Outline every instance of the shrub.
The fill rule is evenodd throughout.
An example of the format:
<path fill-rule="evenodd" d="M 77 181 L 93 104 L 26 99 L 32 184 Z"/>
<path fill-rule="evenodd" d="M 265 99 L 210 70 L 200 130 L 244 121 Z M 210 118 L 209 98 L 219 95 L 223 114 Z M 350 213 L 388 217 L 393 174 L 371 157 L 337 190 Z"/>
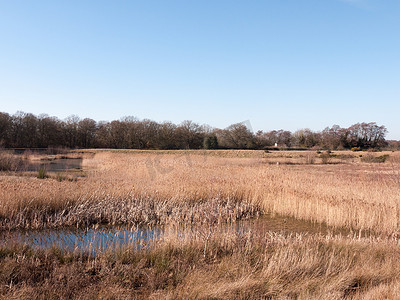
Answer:
<path fill-rule="evenodd" d="M 61 182 L 67 179 L 67 177 L 61 173 L 57 173 L 56 178 L 57 181 L 60 182 Z"/>
<path fill-rule="evenodd" d="M 331 155 L 330 151 L 326 151 L 325 153 L 320 154 L 320 158 L 322 159 L 322 163 L 325 164 L 329 164 L 331 160 L 332 155 Z"/>
<path fill-rule="evenodd" d="M 370 163 L 382 163 L 386 162 L 386 161 L 389 157 L 388 153 L 383 155 L 379 156 L 368 155 L 361 157 L 361 161 L 363 162 Z"/>
<path fill-rule="evenodd" d="M 0 152 L 0 171 L 16 171 L 22 167 L 23 166 L 23 162 L 22 158 L 16 155 L 6 152 Z"/>
<path fill-rule="evenodd" d="M 48 178 L 46 169 L 44 167 L 40 167 L 38 171 L 38 175 L 37 178 L 42 179 Z"/>
<path fill-rule="evenodd" d="M 360 147 L 355 147 L 351 148 L 351 150 L 352 151 L 356 152 L 357 151 L 361 151 Z"/>

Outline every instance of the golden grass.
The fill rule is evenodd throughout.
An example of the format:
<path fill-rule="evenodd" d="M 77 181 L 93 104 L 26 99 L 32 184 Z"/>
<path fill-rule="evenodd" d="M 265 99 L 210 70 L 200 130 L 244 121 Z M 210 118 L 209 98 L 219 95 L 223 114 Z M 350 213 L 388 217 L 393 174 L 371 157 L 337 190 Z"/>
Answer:
<path fill-rule="evenodd" d="M 258 299 L 262 298 L 297 299 L 341 299 L 345 297 L 362 299 L 364 293 L 381 297 L 383 290 L 394 299 L 398 291 L 400 267 L 396 260 L 399 258 L 398 240 L 352 239 L 335 236 L 284 235 L 270 232 L 256 232 L 243 233 L 233 232 L 220 234 L 216 233 L 211 242 L 210 249 L 207 253 L 206 260 L 210 265 L 202 268 L 195 268 L 184 278 L 180 287 L 172 292 L 167 291 L 162 294 L 162 298 L 215 299 Z M 204 239 L 191 236 L 177 241 L 174 237 L 166 243 L 171 247 L 203 247 Z M 397 286 L 396 290 L 390 290 L 393 286 Z"/>
<path fill-rule="evenodd" d="M 5 151 L 0 151 L 0 171 L 17 171 L 23 164 L 24 163 L 22 158 L 16 156 L 9 152 Z"/>
<path fill-rule="evenodd" d="M 42 180 L 30 177 L 0 176 L 0 214 L 3 226 L 19 217 L 21 227 L 39 227 L 45 225 L 47 219 L 52 219 L 52 215 L 80 210 L 80 218 L 93 207 L 93 214 L 101 213 L 105 223 L 116 209 L 123 210 L 124 205 L 137 205 L 137 203 L 152 203 L 148 209 L 170 204 L 169 211 L 174 206 L 204 203 L 210 200 L 234 203 L 236 209 L 252 210 L 248 204 L 261 208 L 265 212 L 290 216 L 301 219 L 325 223 L 329 225 L 385 234 L 397 234 L 399 230 L 400 214 L 399 153 L 390 153 L 389 161 L 379 164 L 375 163 L 349 162 L 322 164 L 317 161 L 312 164 L 306 164 L 308 155 L 318 155 L 314 152 L 282 152 L 266 153 L 262 151 L 251 151 L 246 158 L 236 157 L 225 157 L 229 151 L 223 151 L 223 157 L 215 156 L 218 151 L 211 151 L 209 156 L 206 151 L 177 151 L 166 154 L 153 151 L 142 151 L 112 152 L 98 152 L 93 158 L 84 159 L 84 166 L 88 171 L 88 177 L 72 182 L 60 182 L 50 179 Z M 37 224 L 33 226 L 34 221 L 22 222 L 26 214 L 35 219 Z M 296 164 L 275 163 L 284 160 L 297 160 Z M 341 155 L 355 155 L 352 151 Z M 233 156 L 242 151 L 232 151 Z M 73 221 L 69 221 L 68 225 L 75 225 Z M 379 152 L 370 155 L 381 155 Z M 47 212 L 41 216 L 41 211 Z M 57 223 L 62 226 L 62 220 Z"/>
<path fill-rule="evenodd" d="M 241 233 L 234 230 L 215 232 L 211 235 L 205 257 L 204 254 L 205 238 L 201 231 L 189 231 L 179 235 L 174 232 L 167 233 L 162 240 L 151 242 L 150 248 L 134 252 L 129 245 L 116 251 L 106 251 L 93 258 L 78 252 L 63 253 L 59 249 L 33 250 L 28 247 L 14 246 L 0 247 L 0 297 L 7 299 L 116 299 L 304 299 L 396 299 L 400 285 L 400 253 L 398 241 L 391 239 L 351 239 L 338 236 L 298 235 L 287 235 L 268 232 L 249 231 Z"/>
<path fill-rule="evenodd" d="M 369 163 L 361 161 L 362 152 L 335 152 L 326 164 L 317 152 L 210 151 L 97 151 L 96 155 L 84 159 L 84 167 L 88 176 L 74 181 L 58 181 L 52 178 L 42 180 L 16 173 L 0 173 L 0 229 L 7 229 L 73 226 L 88 226 L 92 224 L 169 224 L 171 229 L 159 240 L 151 241 L 148 249 L 134 251 L 134 245 L 108 250 L 93 257 L 81 252 L 63 252 L 57 248 L 36 250 L 18 245 L 0 245 L 0 299 L 114 299 L 261 299 L 397 299 L 400 289 L 400 254 L 398 238 L 400 215 L 400 154 L 389 152 L 389 159 L 384 163 Z M 261 212 L 284 215 L 364 232 L 371 231 L 372 236 L 363 238 L 310 234 L 285 234 L 256 229 L 243 232 L 214 226 L 219 223 L 230 222 L 255 216 Z M 372 156 L 379 156 L 383 153 L 367 153 Z"/>

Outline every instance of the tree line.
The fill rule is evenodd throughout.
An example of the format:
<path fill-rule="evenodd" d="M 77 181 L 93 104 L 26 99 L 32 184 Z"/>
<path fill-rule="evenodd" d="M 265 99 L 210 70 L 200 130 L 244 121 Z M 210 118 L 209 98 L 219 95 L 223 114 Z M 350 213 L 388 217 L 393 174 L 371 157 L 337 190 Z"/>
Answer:
<path fill-rule="evenodd" d="M 346 128 L 334 125 L 319 132 L 303 129 L 292 132 L 284 130 L 260 131 L 254 133 L 242 123 L 233 124 L 224 129 L 213 128 L 207 125 L 200 125 L 191 121 L 185 121 L 177 125 L 170 122 L 159 123 L 148 119 L 140 120 L 134 117 L 125 117 L 119 120 L 98 122 L 89 118 L 80 119 L 77 115 L 70 116 L 63 120 L 45 114 L 35 115 L 30 113 L 18 112 L 13 115 L 0 111 L 0 147 L 7 148 L 41 148 L 56 147 L 79 148 L 106 148 L 129 149 L 267 149 L 276 145 L 281 148 L 312 148 L 335 149 L 350 149 L 355 147 L 359 149 L 380 148 L 386 147 L 388 143 L 385 139 L 387 128 L 373 123 L 358 123 Z"/>

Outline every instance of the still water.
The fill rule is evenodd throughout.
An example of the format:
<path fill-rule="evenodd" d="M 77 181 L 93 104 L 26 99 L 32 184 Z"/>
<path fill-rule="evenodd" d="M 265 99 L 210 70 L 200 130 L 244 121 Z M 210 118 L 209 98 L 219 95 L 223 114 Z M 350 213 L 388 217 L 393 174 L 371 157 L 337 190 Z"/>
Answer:
<path fill-rule="evenodd" d="M 0 237 L 3 243 L 17 243 L 29 245 L 36 248 L 46 248 L 54 246 L 63 250 L 71 251 L 84 250 L 92 254 L 96 254 L 96 252 L 108 249 L 114 249 L 128 245 L 136 250 L 148 246 L 149 242 L 160 239 L 164 233 L 164 227 L 160 226 L 150 228 L 128 227 L 97 226 L 92 228 L 82 229 L 71 228 L 67 229 L 55 229 L 5 232 L 0 233 Z M 257 219 L 246 220 L 230 224 L 219 225 L 214 228 L 217 230 L 235 230 L 238 232 L 247 232 L 249 231 L 268 234 L 268 232 L 287 233 L 296 233 L 319 234 L 325 235 L 330 234 L 337 234 L 348 235 L 351 231 L 331 228 L 327 226 L 299 220 L 277 216 L 264 216 Z M 175 228 L 174 233 L 183 235 L 191 231 L 199 230 L 208 231 L 209 228 L 191 226 L 184 229 Z"/>
<path fill-rule="evenodd" d="M 46 160 L 42 160 L 35 162 L 31 162 L 24 165 L 24 170 L 30 172 L 35 172 L 39 170 L 40 168 L 44 168 L 47 172 L 62 172 L 74 170 L 81 170 L 82 168 L 82 159 L 80 158 L 76 158 L 70 159 L 62 159 Z"/>

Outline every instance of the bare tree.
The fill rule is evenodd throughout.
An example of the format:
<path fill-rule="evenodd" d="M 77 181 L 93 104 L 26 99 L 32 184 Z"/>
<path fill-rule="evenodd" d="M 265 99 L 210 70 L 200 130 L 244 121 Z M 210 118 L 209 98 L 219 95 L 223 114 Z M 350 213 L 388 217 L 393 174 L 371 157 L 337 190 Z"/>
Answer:
<path fill-rule="evenodd" d="M 309 129 L 301 129 L 296 131 L 293 135 L 294 142 L 297 146 L 310 148 L 319 144 L 320 139 L 320 135 L 318 133 L 314 132 Z"/>
<path fill-rule="evenodd" d="M 95 120 L 88 118 L 86 118 L 78 122 L 78 144 L 80 147 L 89 148 L 94 146 L 95 142 L 94 140 L 96 135 L 97 125 Z"/>
<path fill-rule="evenodd" d="M 377 148 L 382 147 L 386 145 L 385 138 L 387 131 L 386 127 L 377 125 L 374 121 L 370 123 L 359 123 L 352 125 L 349 129 L 349 137 L 351 146 L 355 147 L 364 148 Z"/>
<path fill-rule="evenodd" d="M 348 128 L 342 128 L 337 125 L 325 128 L 322 132 L 314 132 L 309 129 L 301 129 L 292 134 L 290 131 L 280 130 L 273 130 L 268 132 L 258 131 L 255 135 L 242 123 L 233 124 L 225 129 L 215 129 L 207 125 L 200 125 L 191 121 L 185 121 L 178 125 L 169 122 L 159 123 L 148 119 L 140 120 L 132 116 L 125 117 L 118 121 L 106 122 L 97 122 L 91 118 L 80 119 L 77 115 L 72 115 L 62 121 L 57 118 L 42 114 L 38 117 L 30 113 L 18 112 L 11 116 L 6 113 L 0 113 L 0 147 L 46 147 L 50 146 L 79 147 L 133 148 L 142 149 L 198 149 L 202 148 L 211 149 L 219 148 L 244 149 L 262 149 L 276 144 L 288 147 L 293 145 L 310 148 L 316 146 L 331 149 L 350 148 L 354 147 L 365 148 L 381 148 L 387 146 L 385 138 L 387 131 L 386 126 L 379 126 L 375 122 L 354 124 Z"/>
<path fill-rule="evenodd" d="M 343 131 L 341 127 L 337 125 L 333 125 L 331 128 L 327 127 L 321 132 L 321 145 L 323 148 L 330 149 L 337 149 L 344 146 L 342 143 L 342 136 L 344 132 Z"/>
<path fill-rule="evenodd" d="M 77 146 L 78 134 L 78 124 L 80 120 L 79 116 L 74 115 L 70 115 L 65 119 L 63 129 L 67 147 L 73 148 Z"/>
<path fill-rule="evenodd" d="M 65 145 L 65 141 L 62 132 L 62 123 L 59 119 L 55 117 L 51 117 L 46 114 L 41 114 L 38 118 L 38 147 L 44 148 L 51 146 L 61 146 Z"/>
<path fill-rule="evenodd" d="M 217 131 L 218 142 L 220 146 L 224 148 L 243 149 L 249 149 L 254 148 L 256 144 L 254 134 L 242 123 L 236 123 L 238 124 L 233 124 L 226 128 L 227 129 Z"/>
<path fill-rule="evenodd" d="M 185 120 L 187 121 L 183 121 L 176 129 L 176 132 L 177 138 L 179 142 L 180 148 L 189 149 L 198 149 L 202 147 L 203 146 L 204 134 L 200 125 L 191 121 Z"/>
<path fill-rule="evenodd" d="M 7 113 L 1 113 L 0 111 L 0 147 L 10 147 L 11 145 L 11 134 L 12 120 L 11 116 Z"/>

